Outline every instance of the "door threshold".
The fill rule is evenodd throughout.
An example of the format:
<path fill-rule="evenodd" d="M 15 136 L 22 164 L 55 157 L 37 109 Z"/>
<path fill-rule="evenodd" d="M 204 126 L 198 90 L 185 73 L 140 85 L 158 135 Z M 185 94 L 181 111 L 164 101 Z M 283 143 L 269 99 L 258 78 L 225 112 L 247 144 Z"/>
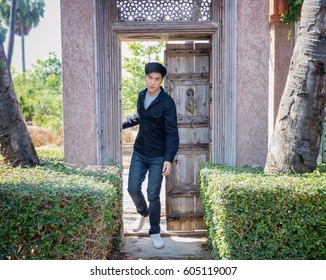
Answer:
<path fill-rule="evenodd" d="M 162 237 L 179 236 L 186 237 L 205 237 L 207 233 L 207 230 L 195 230 L 191 231 L 161 231 L 161 233 L 160 233 Z M 149 237 L 148 231 L 132 232 L 130 231 L 126 231 L 123 233 L 124 237 Z"/>

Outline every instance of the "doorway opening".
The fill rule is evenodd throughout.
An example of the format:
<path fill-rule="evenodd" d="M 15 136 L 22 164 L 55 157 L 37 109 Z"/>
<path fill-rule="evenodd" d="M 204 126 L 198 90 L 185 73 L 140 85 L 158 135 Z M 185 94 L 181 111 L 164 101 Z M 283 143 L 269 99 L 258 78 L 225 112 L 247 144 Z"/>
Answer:
<path fill-rule="evenodd" d="M 236 139 L 235 135 L 236 127 L 236 78 L 236 20 L 237 4 L 224 0 L 208 0 L 188 2 L 183 0 L 177 1 L 146 1 L 140 0 L 124 1 L 112 1 L 96 0 L 94 12 L 95 26 L 95 72 L 96 106 L 96 156 L 99 164 L 105 164 L 111 161 L 122 163 L 121 129 L 121 41 L 154 41 L 209 40 L 209 47 L 199 46 L 197 50 L 192 47 L 187 46 L 180 50 L 174 47 L 170 51 L 170 65 L 177 65 L 169 70 L 173 73 L 169 82 L 174 95 L 179 98 L 185 118 L 182 124 L 182 134 L 185 141 L 182 158 L 176 158 L 177 162 L 188 163 L 197 162 L 209 157 L 210 161 L 223 163 L 229 165 L 235 165 Z M 171 165 L 177 167 L 175 173 L 175 180 L 171 186 L 176 186 L 169 194 L 171 198 L 177 198 L 184 194 L 189 197 L 189 201 L 185 203 L 178 199 L 170 205 L 174 213 L 167 217 L 168 221 L 174 222 L 171 230 L 185 230 L 187 223 L 177 223 L 188 218 L 193 221 L 199 220 L 199 215 L 194 217 L 192 212 L 196 212 L 201 202 L 192 196 L 198 191 L 191 182 L 182 183 L 178 178 L 195 178 L 192 166 L 175 164 Z M 209 68 L 199 62 L 198 67 L 205 70 L 203 76 L 200 70 L 196 72 L 188 65 L 197 60 L 196 54 L 204 56 L 204 61 L 209 62 Z M 183 70 L 192 69 L 193 73 L 177 73 L 179 61 L 183 61 Z M 187 213 L 182 213 L 173 205 L 187 205 Z M 191 140 L 197 145 L 195 151 L 188 145 L 187 140 Z M 165 6 L 160 8 L 162 13 L 158 14 L 156 4 Z M 189 85 L 188 78 L 194 78 L 194 85 Z M 197 104 L 204 104 L 204 109 L 198 110 Z M 209 137 L 203 132 L 208 129 L 204 126 L 209 127 Z M 178 93 L 184 93 L 183 97 L 178 97 Z M 201 145 L 204 138 L 208 143 Z M 196 94 L 206 90 L 204 95 Z M 198 100 L 193 96 L 202 96 Z M 146 5 L 146 10 L 141 7 Z M 186 133 L 191 129 L 191 133 Z"/>
<path fill-rule="evenodd" d="M 190 232 L 198 234 L 203 230 L 201 207 L 199 199 L 199 171 L 198 166 L 200 162 L 209 160 L 210 154 L 209 146 L 210 138 L 209 134 L 210 126 L 210 86 L 209 78 L 210 52 L 209 48 L 210 42 L 209 38 L 205 40 L 179 40 L 159 41 L 147 40 L 137 41 L 120 39 L 121 57 L 121 101 L 122 120 L 135 113 L 138 94 L 145 87 L 144 76 L 144 65 L 150 61 L 157 61 L 165 65 L 168 69 L 168 74 L 161 86 L 175 99 L 178 115 L 178 123 L 180 138 L 180 150 L 173 165 L 174 171 L 167 179 L 163 178 L 161 193 L 161 234 L 170 236 L 174 232 Z M 127 190 L 129 169 L 134 141 L 138 131 L 137 127 L 122 130 L 123 191 L 123 213 L 124 235 L 148 235 L 149 223 L 145 224 L 143 230 L 137 233 L 132 233 L 132 226 L 138 215 Z M 142 190 L 146 199 L 147 177 L 142 186 Z M 180 178 L 180 171 L 185 175 Z M 190 90 L 194 95 L 189 96 Z M 169 76 L 169 66 L 171 72 Z"/>
<path fill-rule="evenodd" d="M 144 71 L 144 65 L 150 61 L 157 61 L 163 63 L 164 58 L 165 42 L 161 41 L 120 41 L 121 53 L 121 110 L 122 120 L 132 116 L 136 113 L 136 105 L 138 94 L 141 90 L 145 88 Z M 136 126 L 122 130 L 122 150 L 123 172 L 123 212 L 124 234 L 127 235 L 133 235 L 132 226 L 138 215 L 135 207 L 127 190 L 130 163 L 133 150 L 133 145 L 138 132 L 138 126 Z M 164 190 L 165 180 L 163 180 L 161 192 L 160 196 L 161 200 L 161 226 L 163 232 L 166 229 L 165 222 L 165 194 Z M 147 174 L 145 180 L 142 185 L 142 191 L 147 202 Z M 147 234 L 149 227 L 148 221 L 141 232 L 136 234 Z"/>

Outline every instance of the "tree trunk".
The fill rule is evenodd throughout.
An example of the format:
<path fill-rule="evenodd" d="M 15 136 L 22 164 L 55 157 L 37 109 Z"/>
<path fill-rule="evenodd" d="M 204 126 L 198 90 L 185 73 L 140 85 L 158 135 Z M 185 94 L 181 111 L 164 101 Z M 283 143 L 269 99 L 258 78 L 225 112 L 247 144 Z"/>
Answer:
<path fill-rule="evenodd" d="M 320 147 L 322 131 L 322 124 L 325 116 L 326 96 L 326 77 L 325 73 L 326 67 L 326 0 L 305 0 L 302 8 L 301 21 L 300 27 L 290 66 L 288 77 L 280 105 L 273 135 L 271 141 L 265 168 L 265 172 L 270 173 L 303 173 L 313 171 L 316 167 Z"/>
<path fill-rule="evenodd" d="M 16 12 L 16 5 L 17 1 L 16 0 L 12 0 L 11 3 L 10 19 L 9 34 L 8 50 L 7 61 L 8 69 L 10 69 L 12 58 L 13 51 L 14 45 L 15 28 Z M 10 74 L 10 71 L 9 72 Z"/>
<path fill-rule="evenodd" d="M 26 123 L 25 123 L 16 98 L 13 86 L 6 63 L 6 58 L 3 46 L 0 42 L 0 117 L 0 151 L 6 162 L 8 162 L 14 166 L 31 167 L 39 164 L 39 160 L 31 140 Z"/>
<path fill-rule="evenodd" d="M 21 41 L 22 45 L 21 43 L 22 51 L 22 72 L 24 73 L 26 71 L 25 60 L 25 35 L 23 30 L 22 29 L 21 36 Z"/>

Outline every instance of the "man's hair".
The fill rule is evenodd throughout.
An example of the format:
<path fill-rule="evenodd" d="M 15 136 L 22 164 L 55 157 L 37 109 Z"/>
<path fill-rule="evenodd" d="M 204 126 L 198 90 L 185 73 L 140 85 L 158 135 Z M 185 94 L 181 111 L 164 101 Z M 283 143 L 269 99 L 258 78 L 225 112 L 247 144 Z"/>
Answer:
<path fill-rule="evenodd" d="M 163 79 L 167 73 L 167 71 L 165 67 L 161 64 L 157 62 L 150 62 L 145 65 L 145 71 L 146 75 L 150 73 L 155 72 L 160 73 L 162 76 Z"/>

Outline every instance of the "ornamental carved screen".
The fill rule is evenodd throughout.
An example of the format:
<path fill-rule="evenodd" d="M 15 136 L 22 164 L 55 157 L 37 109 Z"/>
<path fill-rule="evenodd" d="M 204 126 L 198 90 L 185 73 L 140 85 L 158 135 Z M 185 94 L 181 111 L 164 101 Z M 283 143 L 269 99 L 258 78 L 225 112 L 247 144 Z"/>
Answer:
<path fill-rule="evenodd" d="M 160 22 L 173 22 L 196 21 L 212 21 L 212 14 L 213 0 L 117 0 L 117 21 L 120 22 Z"/>

